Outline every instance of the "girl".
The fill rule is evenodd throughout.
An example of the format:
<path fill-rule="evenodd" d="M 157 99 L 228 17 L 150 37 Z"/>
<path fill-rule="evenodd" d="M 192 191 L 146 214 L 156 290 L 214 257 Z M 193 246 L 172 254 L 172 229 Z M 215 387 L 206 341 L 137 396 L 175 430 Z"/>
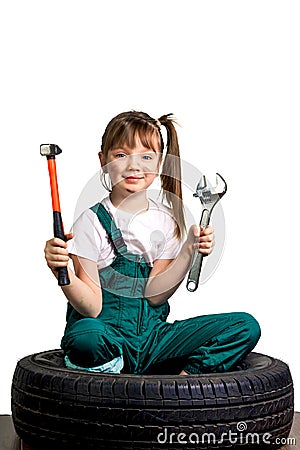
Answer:
<path fill-rule="evenodd" d="M 194 247 L 206 256 L 212 251 L 214 231 L 210 226 L 203 231 L 199 226 L 193 225 L 183 240 L 185 229 L 181 187 L 180 156 L 177 135 L 172 115 L 165 115 L 156 120 L 144 113 L 132 111 L 120 114 L 110 121 L 103 136 L 99 156 L 102 169 L 102 182 L 110 192 L 109 196 L 82 214 L 74 224 L 74 235 L 68 235 L 68 244 L 57 238 L 47 241 L 45 249 L 46 262 L 57 278 L 57 268 L 67 266 L 71 254 L 75 274 L 69 267 L 70 285 L 61 288 L 68 300 L 67 323 L 61 345 L 65 353 L 65 363 L 69 367 L 102 372 L 139 374 L 148 373 L 190 374 L 230 370 L 253 349 L 260 337 L 260 329 L 256 320 L 247 313 L 228 313 L 196 317 L 171 323 L 166 322 L 169 311 L 168 300 L 179 286 L 189 269 Z M 170 207 L 148 198 L 147 191 L 161 170 L 162 192 Z M 162 125 L 167 129 L 166 152 L 161 131 Z"/>

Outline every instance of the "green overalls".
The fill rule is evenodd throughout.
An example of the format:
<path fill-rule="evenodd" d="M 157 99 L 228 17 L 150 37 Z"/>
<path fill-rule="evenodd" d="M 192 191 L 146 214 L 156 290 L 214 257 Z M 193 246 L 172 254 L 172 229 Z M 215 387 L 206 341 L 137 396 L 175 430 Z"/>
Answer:
<path fill-rule="evenodd" d="M 188 373 L 203 373 L 229 370 L 254 348 L 260 336 L 260 328 L 256 320 L 247 313 L 229 313 L 200 316 L 170 323 L 166 322 L 169 311 L 169 302 L 153 307 L 143 295 L 151 268 L 142 256 L 128 252 L 120 231 L 102 204 L 98 203 L 91 208 L 97 215 L 115 249 L 116 257 L 111 265 L 98 271 L 102 290 L 102 310 L 97 318 L 87 318 L 82 316 L 68 303 L 67 324 L 61 345 L 71 363 L 81 367 L 90 368 L 108 363 L 118 357 L 122 357 L 124 362 L 123 373 L 147 374 L 162 373 L 177 374 L 183 369 Z"/>

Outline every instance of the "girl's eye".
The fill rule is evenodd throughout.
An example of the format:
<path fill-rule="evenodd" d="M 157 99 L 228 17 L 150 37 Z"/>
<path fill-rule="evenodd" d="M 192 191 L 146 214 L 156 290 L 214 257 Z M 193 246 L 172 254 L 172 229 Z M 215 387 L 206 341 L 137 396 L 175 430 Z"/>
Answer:
<path fill-rule="evenodd" d="M 152 160 L 152 157 L 149 155 L 143 155 L 142 159 L 143 158 L 145 160 Z"/>
<path fill-rule="evenodd" d="M 119 153 L 114 156 L 117 158 L 121 158 L 126 157 L 126 155 L 122 153 Z"/>

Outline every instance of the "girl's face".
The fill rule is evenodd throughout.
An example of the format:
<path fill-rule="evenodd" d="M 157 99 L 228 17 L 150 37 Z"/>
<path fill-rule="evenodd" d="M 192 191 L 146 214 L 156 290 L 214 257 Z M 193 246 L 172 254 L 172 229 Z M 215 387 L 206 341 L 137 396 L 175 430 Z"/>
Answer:
<path fill-rule="evenodd" d="M 115 148 L 108 151 L 106 158 L 102 152 L 98 153 L 103 171 L 109 174 L 111 181 L 114 190 L 122 191 L 123 195 L 127 193 L 131 194 L 142 190 L 146 190 L 153 182 L 158 174 L 159 169 L 161 162 L 161 152 L 144 147 L 138 140 L 134 148 L 130 148 L 126 145 L 119 148 Z"/>

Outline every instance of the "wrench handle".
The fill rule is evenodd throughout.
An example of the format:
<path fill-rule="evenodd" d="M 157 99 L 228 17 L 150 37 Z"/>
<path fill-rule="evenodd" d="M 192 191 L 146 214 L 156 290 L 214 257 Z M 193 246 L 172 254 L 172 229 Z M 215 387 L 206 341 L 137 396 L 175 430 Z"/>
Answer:
<path fill-rule="evenodd" d="M 192 258 L 191 267 L 187 280 L 186 287 L 188 291 L 193 292 L 198 288 L 200 274 L 202 266 L 203 258 L 203 254 L 198 252 L 198 249 L 194 249 Z M 205 229 L 209 225 L 210 217 L 210 212 L 205 208 L 202 212 L 200 223 L 200 228 Z"/>

